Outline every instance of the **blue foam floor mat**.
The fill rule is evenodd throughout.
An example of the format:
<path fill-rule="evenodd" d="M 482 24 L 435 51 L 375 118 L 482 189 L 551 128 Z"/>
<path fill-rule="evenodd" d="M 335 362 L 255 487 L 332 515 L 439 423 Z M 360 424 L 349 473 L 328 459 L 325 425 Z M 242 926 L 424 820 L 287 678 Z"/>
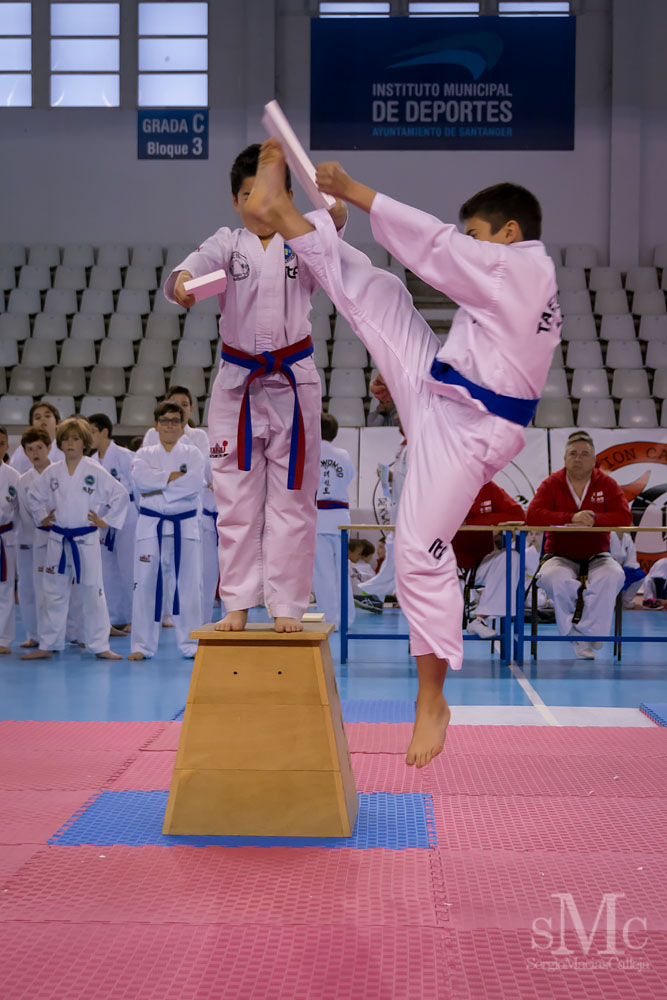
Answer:
<path fill-rule="evenodd" d="M 667 726 L 667 703 L 640 703 L 640 710 L 660 726 Z"/>
<path fill-rule="evenodd" d="M 93 798 L 49 840 L 49 844 L 68 845 L 143 845 L 174 846 L 178 845 L 240 847 L 305 847 L 370 849 L 375 848 L 401 849 L 412 848 L 431 849 L 437 845 L 431 795 L 416 793 L 388 794 L 359 794 L 359 813 L 353 834 L 350 838 L 198 836 L 170 836 L 161 833 L 168 796 L 168 791 L 103 791 Z"/>
<path fill-rule="evenodd" d="M 371 723 L 391 723 L 414 722 L 416 706 L 416 702 L 412 700 L 348 700 L 342 699 L 341 704 L 344 721 L 350 723 L 366 722 Z"/>

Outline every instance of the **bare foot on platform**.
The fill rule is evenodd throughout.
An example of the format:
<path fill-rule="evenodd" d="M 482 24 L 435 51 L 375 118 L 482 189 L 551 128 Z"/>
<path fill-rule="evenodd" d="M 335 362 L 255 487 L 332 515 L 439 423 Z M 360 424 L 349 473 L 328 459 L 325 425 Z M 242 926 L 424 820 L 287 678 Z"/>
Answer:
<path fill-rule="evenodd" d="M 21 660 L 45 659 L 49 659 L 53 657 L 53 652 L 49 650 L 44 650 L 37 648 L 32 651 L 21 655 Z"/>
<path fill-rule="evenodd" d="M 124 658 L 122 656 L 110 650 L 107 650 L 96 654 L 96 658 L 111 660 L 120 660 Z"/>
<path fill-rule="evenodd" d="M 136 661 L 145 660 L 146 658 L 144 654 L 140 652 L 135 652 L 130 654 L 127 658 L 129 660 Z"/>
<path fill-rule="evenodd" d="M 247 622 L 248 610 L 229 611 L 224 618 L 215 624 L 215 630 L 220 631 L 240 631 L 244 630 Z"/>
<path fill-rule="evenodd" d="M 28 648 L 30 649 L 38 647 L 38 642 L 33 639 L 28 639 L 20 644 L 20 648 Z"/>
<path fill-rule="evenodd" d="M 274 619 L 274 631 L 281 633 L 302 632 L 303 628 L 302 622 L 292 617 L 281 617 L 279 616 Z"/>
<path fill-rule="evenodd" d="M 412 739 L 407 752 L 406 761 L 407 765 L 423 768 L 442 751 L 451 714 L 448 704 L 443 695 L 439 695 L 435 698 L 422 701 L 418 700 Z"/>

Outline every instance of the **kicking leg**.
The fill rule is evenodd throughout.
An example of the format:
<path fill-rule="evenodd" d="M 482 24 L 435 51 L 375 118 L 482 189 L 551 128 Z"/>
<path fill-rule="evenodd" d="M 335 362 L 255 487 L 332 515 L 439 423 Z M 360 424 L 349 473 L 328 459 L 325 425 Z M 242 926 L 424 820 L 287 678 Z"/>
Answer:
<path fill-rule="evenodd" d="M 417 655 L 417 665 L 419 685 L 413 734 L 406 756 L 406 764 L 421 768 L 425 766 L 442 751 L 451 714 L 449 706 L 443 695 L 443 689 L 448 663 L 434 654 Z"/>

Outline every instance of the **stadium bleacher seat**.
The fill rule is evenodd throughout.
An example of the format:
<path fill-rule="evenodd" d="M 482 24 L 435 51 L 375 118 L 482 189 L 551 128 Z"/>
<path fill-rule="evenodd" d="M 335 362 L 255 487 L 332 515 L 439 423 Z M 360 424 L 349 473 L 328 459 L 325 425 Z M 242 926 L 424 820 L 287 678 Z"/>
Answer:
<path fill-rule="evenodd" d="M 183 339 L 206 340 L 210 342 L 218 339 L 219 334 L 217 322 L 213 316 L 188 313 L 186 316 L 183 331 Z"/>
<path fill-rule="evenodd" d="M 155 397 L 147 396 L 127 395 L 123 401 L 121 411 L 121 424 L 138 427 L 147 428 L 153 425 L 154 421 L 153 413 L 156 405 L 156 401 Z"/>
<path fill-rule="evenodd" d="M 71 336 L 61 344 L 60 363 L 69 367 L 79 366 L 83 368 L 89 368 L 95 365 L 97 361 L 94 341 L 91 339 L 76 339 Z"/>
<path fill-rule="evenodd" d="M 68 331 L 66 317 L 62 314 L 54 314 L 43 312 L 36 316 L 33 325 L 33 338 L 37 339 L 52 340 L 58 342 L 66 339 Z"/>
<path fill-rule="evenodd" d="M 591 369 L 603 367 L 603 361 L 601 348 L 598 341 L 588 340 L 584 341 L 570 341 L 567 348 L 566 367 L 571 369 L 580 368 L 587 368 Z"/>
<path fill-rule="evenodd" d="M 358 338 L 352 341 L 335 340 L 332 353 L 331 363 L 333 367 L 345 368 L 368 367 L 368 354 L 364 345 Z"/>
<path fill-rule="evenodd" d="M 322 396 L 325 396 L 327 392 L 326 377 L 324 370 L 321 368 L 317 369 L 321 384 Z"/>
<path fill-rule="evenodd" d="M 56 341 L 46 339 L 30 338 L 24 342 L 21 355 L 21 364 L 30 367 L 52 367 L 58 363 L 58 355 Z"/>
<path fill-rule="evenodd" d="M 116 368 L 127 368 L 133 366 L 135 361 L 133 342 L 131 339 L 111 338 L 104 339 L 100 346 L 99 359 L 99 364 L 105 367 Z"/>
<path fill-rule="evenodd" d="M 311 318 L 314 314 L 330 316 L 334 313 L 334 306 L 324 289 L 319 288 L 311 298 Z"/>
<path fill-rule="evenodd" d="M 70 333 L 70 338 L 74 340 L 88 340 L 95 342 L 103 340 L 105 336 L 105 329 L 104 318 L 102 314 L 88 314 L 80 312 L 74 315 L 72 319 Z"/>
<path fill-rule="evenodd" d="M 310 317 L 311 329 L 311 334 L 313 341 L 321 341 L 325 342 L 329 340 L 332 335 L 330 317 L 324 313 L 315 314 L 311 313 Z"/>
<path fill-rule="evenodd" d="M 91 372 L 88 388 L 88 393 L 94 396 L 105 397 L 109 396 L 118 397 L 122 397 L 125 393 L 126 389 L 125 384 L 125 369 L 122 367 L 109 367 L 102 365 L 96 365 Z"/>
<path fill-rule="evenodd" d="M 182 385 L 189 389 L 193 397 L 202 397 L 206 395 L 206 390 L 205 377 L 201 367 L 184 365 L 175 365 L 172 369 L 169 380 L 170 385 Z"/>
<path fill-rule="evenodd" d="M 160 365 L 136 365 L 130 372 L 130 377 L 128 391 L 129 395 L 142 396 L 163 396 L 166 391 L 164 372 Z"/>
<path fill-rule="evenodd" d="M 629 312 L 628 299 L 625 290 L 600 290 L 595 295 L 594 310 L 597 315 L 622 315 Z"/>
<path fill-rule="evenodd" d="M 590 272 L 588 286 L 591 291 L 618 291 L 623 289 L 621 273 L 619 269 L 610 267 L 593 267 Z"/>
<path fill-rule="evenodd" d="M 564 262 L 566 267 L 581 267 L 586 269 L 590 269 L 598 265 L 598 254 L 597 250 L 593 245 L 587 244 L 573 244 L 566 247 L 564 253 Z"/>
<path fill-rule="evenodd" d="M 622 399 L 627 398 L 641 399 L 648 398 L 650 395 L 647 372 L 643 369 L 624 369 L 618 368 L 613 372 L 612 387 L 611 393 L 613 397 Z"/>
<path fill-rule="evenodd" d="M 631 340 L 635 338 L 635 328 L 632 316 L 628 313 L 621 315 L 606 315 L 602 317 L 600 331 L 600 339 L 604 341 L 627 340 Z"/>
<path fill-rule="evenodd" d="M 137 358 L 137 364 L 142 365 L 158 365 L 162 367 L 171 368 L 174 363 L 173 348 L 169 340 L 152 338 L 154 339 L 143 339 L 139 344 L 139 348 Z"/>
<path fill-rule="evenodd" d="M 581 290 L 579 291 L 564 291 L 559 294 L 559 300 L 562 314 L 565 316 L 574 315 L 590 315 L 592 311 L 590 296 L 587 290 Z"/>
<path fill-rule="evenodd" d="M 557 267 L 562 266 L 563 262 L 563 258 L 561 248 L 553 244 L 545 244 L 545 248 L 547 253 L 552 259 Z"/>
<path fill-rule="evenodd" d="M 565 370 L 562 368 L 551 368 L 548 374 L 541 396 L 542 399 L 563 398 L 567 398 L 569 393 Z"/>
<path fill-rule="evenodd" d="M 641 317 L 639 328 L 639 339 L 644 341 L 657 340 L 667 340 L 667 316 L 661 315 L 649 315 Z"/>
<path fill-rule="evenodd" d="M 110 319 L 109 323 L 108 336 L 108 340 L 127 340 L 133 342 L 141 341 L 143 335 L 142 325 L 140 316 L 136 315 L 127 315 L 113 314 Z"/>
<path fill-rule="evenodd" d="M 0 292 L 8 291 L 16 287 L 15 269 L 11 266 L 0 266 Z M 4 306 L 4 300 L 3 302 L 3 308 Z"/>
<path fill-rule="evenodd" d="M 334 339 L 353 340 L 356 336 L 352 328 L 346 319 L 339 313 L 336 317 L 334 328 Z"/>
<path fill-rule="evenodd" d="M 204 407 L 204 411 L 202 419 L 202 426 L 207 428 L 208 424 L 208 416 L 209 410 L 210 400 L 211 399 L 207 398 Z"/>
<path fill-rule="evenodd" d="M 667 242 L 656 246 L 653 253 L 653 265 L 658 268 L 667 268 Z"/>
<path fill-rule="evenodd" d="M 366 382 L 364 373 L 361 368 L 355 368 L 353 369 L 333 369 L 330 376 L 329 383 L 329 397 L 365 397 L 367 392 Z"/>
<path fill-rule="evenodd" d="M 43 310 L 46 313 L 65 315 L 72 315 L 76 313 L 77 309 L 77 294 L 74 290 L 68 289 L 49 289 L 46 294 Z"/>
<path fill-rule="evenodd" d="M 645 367 L 649 369 L 659 369 L 667 367 L 667 340 L 663 341 L 653 340 L 648 343 L 645 363 Z"/>
<path fill-rule="evenodd" d="M 595 340 L 597 336 L 595 321 L 593 315 L 570 315 L 564 317 L 561 334 L 563 341 L 578 340 Z"/>
<path fill-rule="evenodd" d="M 639 341 L 635 339 L 633 340 L 621 340 L 611 341 L 608 345 L 606 357 L 606 364 L 608 368 L 640 368 L 642 365 L 642 358 L 641 347 Z"/>
<path fill-rule="evenodd" d="M 667 366 L 655 369 L 652 393 L 655 398 L 664 400 L 667 399 Z"/>
<path fill-rule="evenodd" d="M 662 408 L 660 426 L 662 428 L 667 428 L 667 400 L 665 400 L 662 405 Z"/>
<path fill-rule="evenodd" d="M 625 286 L 627 290 L 635 292 L 640 291 L 644 292 L 657 291 L 659 287 L 656 269 L 653 267 L 636 267 L 628 270 L 626 274 Z"/>
<path fill-rule="evenodd" d="M 196 340 L 192 338 L 187 339 L 183 338 L 179 343 L 176 358 L 176 365 L 182 365 L 199 366 L 204 369 L 210 368 L 212 364 L 212 353 L 210 340 Z"/>
<path fill-rule="evenodd" d="M 142 290 L 123 289 L 119 292 L 116 307 L 116 313 L 130 315 L 147 315 L 150 311 L 150 303 L 148 291 Z"/>
<path fill-rule="evenodd" d="M 618 428 L 632 428 L 636 427 L 649 428 L 656 428 L 658 424 L 656 407 L 653 399 L 632 399 L 626 398 L 621 400 L 618 419 Z"/>
<path fill-rule="evenodd" d="M 7 308 L 7 312 L 22 315 L 34 315 L 40 312 L 41 308 L 41 299 L 40 292 L 35 289 L 23 289 L 15 288 L 10 291 Z"/>
<path fill-rule="evenodd" d="M 558 343 L 555 348 L 551 363 L 551 368 L 562 368 L 564 365 L 563 351 L 562 344 Z"/>
<path fill-rule="evenodd" d="M 314 362 L 317 367 L 325 368 L 329 367 L 329 354 L 326 341 L 318 339 L 315 339 L 313 346 L 314 347 L 313 358 Z"/>
<path fill-rule="evenodd" d="M 114 243 L 107 243 L 100 246 L 97 253 L 97 264 L 104 266 L 116 266 L 122 268 L 126 268 L 129 263 L 129 252 L 126 245 Z"/>
<path fill-rule="evenodd" d="M 365 420 L 365 413 L 362 399 L 359 397 L 337 397 L 329 399 L 328 412 L 335 416 L 340 426 L 344 427 L 351 426 L 364 426 Z"/>
<path fill-rule="evenodd" d="M 571 393 L 572 398 L 579 399 L 586 396 L 601 398 L 609 396 L 609 388 L 607 371 L 603 368 L 597 369 L 580 369 L 574 370 L 572 378 Z"/>
<path fill-rule="evenodd" d="M 611 398 L 598 398 L 586 397 L 581 399 L 578 410 L 577 421 L 577 426 L 585 428 L 616 428 L 616 417 L 614 404 Z"/>
<path fill-rule="evenodd" d="M 38 396 L 46 392 L 46 383 L 45 374 L 43 368 L 30 367 L 19 364 L 13 367 L 10 378 L 9 385 L 9 391 L 10 395 L 15 395 Z"/>
<path fill-rule="evenodd" d="M 86 380 L 84 371 L 82 367 L 69 367 L 61 365 L 57 365 L 52 371 L 49 383 L 49 392 L 58 395 L 69 395 L 77 397 L 83 396 L 86 392 Z"/>
<path fill-rule="evenodd" d="M 587 291 L 586 276 L 584 269 L 579 267 L 557 267 L 556 272 L 556 280 L 559 291 L 564 292 Z"/>
<path fill-rule="evenodd" d="M 17 395 L 5 394 L 0 397 L 0 423 L 7 425 L 28 425 L 30 409 L 33 401 L 31 395 Z"/>
<path fill-rule="evenodd" d="M 88 281 L 88 287 L 92 290 L 118 291 L 122 286 L 122 282 L 120 268 L 116 266 L 97 265 L 92 268 Z"/>
<path fill-rule="evenodd" d="M 116 402 L 115 398 L 111 396 L 105 396 L 85 395 L 81 402 L 80 409 L 80 415 L 87 417 L 96 413 L 105 413 L 115 426 L 118 420 Z"/>
<path fill-rule="evenodd" d="M 0 266 L 5 266 L 13 268 L 21 267 L 26 262 L 26 254 L 25 247 L 21 244 L 10 242 L 0 243 Z"/>
<path fill-rule="evenodd" d="M 145 267 L 161 267 L 164 262 L 164 255 L 162 247 L 155 244 L 141 244 L 133 247 L 131 262 L 132 266 Z"/>
<path fill-rule="evenodd" d="M 161 288 L 155 295 L 153 306 L 153 314 L 163 314 L 178 316 L 185 314 L 186 310 L 182 307 L 168 301 L 165 297 Z"/>
<path fill-rule="evenodd" d="M 80 313 L 109 315 L 114 312 L 113 292 L 106 290 L 86 288 L 83 292 L 79 309 Z"/>
<path fill-rule="evenodd" d="M 197 246 L 192 244 L 176 244 L 168 247 L 164 263 L 167 275 L 191 253 L 197 250 Z"/>
<path fill-rule="evenodd" d="M 218 296 L 211 296 L 197 302 L 190 308 L 190 312 L 196 315 L 206 315 L 217 316 L 220 311 L 219 309 Z M 156 295 L 156 299 L 161 298 L 165 301 L 163 293 L 161 289 Z"/>
<path fill-rule="evenodd" d="M 665 294 L 660 290 L 652 291 L 638 291 L 634 294 L 633 299 L 632 311 L 634 315 L 640 316 L 653 316 L 664 315 L 667 311 L 665 303 Z"/>
<path fill-rule="evenodd" d="M 355 243 L 354 246 L 368 257 L 372 264 L 377 267 L 383 268 L 387 266 L 389 262 L 389 258 L 387 250 L 379 244 L 374 242 L 372 243 L 364 242 L 366 243 Z"/>
<path fill-rule="evenodd" d="M 19 363 L 18 341 L 0 336 L 0 369 L 11 367 Z"/>
<path fill-rule="evenodd" d="M 153 313 L 148 318 L 146 329 L 146 338 L 151 339 L 160 339 L 165 340 L 171 343 L 180 339 L 180 325 L 177 316 L 163 315 Z"/>
<path fill-rule="evenodd" d="M 27 256 L 28 265 L 34 265 L 50 267 L 56 267 L 61 263 L 60 256 L 60 249 L 57 245 L 51 244 L 37 244 L 30 246 Z"/>
<path fill-rule="evenodd" d="M 569 398 L 554 398 L 552 399 L 542 399 L 538 405 L 534 420 L 534 426 L 543 428 L 570 427 L 574 426 L 574 418 L 572 404 Z"/>
<path fill-rule="evenodd" d="M 63 265 L 74 268 L 85 268 L 92 267 L 95 262 L 94 247 L 89 244 L 70 244 L 63 247 L 62 260 Z"/>
<path fill-rule="evenodd" d="M 75 406 L 74 397 L 66 395 L 61 396 L 48 393 L 43 396 L 41 401 L 45 402 L 49 402 L 54 405 L 60 414 L 61 419 L 64 419 L 75 414 Z"/>
<path fill-rule="evenodd" d="M 147 266 L 141 266 L 133 264 L 127 268 L 123 287 L 127 289 L 152 291 L 158 287 L 155 267 Z"/>
<path fill-rule="evenodd" d="M 83 291 L 86 287 L 86 279 L 85 270 L 83 266 L 60 265 L 56 270 L 52 288 L 59 289 L 67 289 L 77 291 Z"/>
<path fill-rule="evenodd" d="M 28 315 L 24 314 L 4 314 L 0 316 L 0 338 L 3 340 L 21 341 L 27 339 L 30 335 L 30 324 Z"/>

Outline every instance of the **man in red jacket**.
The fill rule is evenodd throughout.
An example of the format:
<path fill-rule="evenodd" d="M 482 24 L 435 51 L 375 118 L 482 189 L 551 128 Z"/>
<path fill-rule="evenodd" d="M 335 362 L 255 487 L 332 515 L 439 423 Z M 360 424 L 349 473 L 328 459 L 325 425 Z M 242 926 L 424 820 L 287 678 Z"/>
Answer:
<path fill-rule="evenodd" d="M 610 534 L 601 532 L 587 533 L 582 528 L 594 526 L 623 526 L 632 524 L 631 512 L 621 489 L 614 479 L 595 467 L 596 456 L 592 438 L 584 431 L 577 431 L 569 436 L 565 451 L 564 468 L 543 480 L 527 510 L 527 523 L 534 525 L 576 525 L 576 532 L 546 532 L 545 552 L 549 557 L 540 570 L 538 583 L 553 601 L 560 634 L 582 636 L 572 644 L 579 658 L 594 659 L 594 648 L 601 648 L 602 642 L 586 642 L 584 636 L 610 633 L 615 600 L 624 583 L 624 571 L 610 554 Z M 584 609 L 579 623 L 575 626 L 572 621 L 580 585 L 578 577 L 584 571 L 587 577 L 584 598 Z"/>
<path fill-rule="evenodd" d="M 476 616 L 468 623 L 467 631 L 482 638 L 491 638 L 498 633 L 487 624 L 487 617 L 503 616 L 506 608 L 506 576 L 505 553 L 494 548 L 494 532 L 459 532 L 451 540 L 458 567 L 465 570 L 474 569 L 474 583 L 485 585 L 476 609 Z M 496 525 L 507 522 L 525 522 L 524 510 L 501 488 L 490 481 L 479 491 L 464 521 L 465 525 Z M 518 583 L 519 557 L 517 552 L 512 552 L 512 611 L 514 612 L 516 588 Z"/>

